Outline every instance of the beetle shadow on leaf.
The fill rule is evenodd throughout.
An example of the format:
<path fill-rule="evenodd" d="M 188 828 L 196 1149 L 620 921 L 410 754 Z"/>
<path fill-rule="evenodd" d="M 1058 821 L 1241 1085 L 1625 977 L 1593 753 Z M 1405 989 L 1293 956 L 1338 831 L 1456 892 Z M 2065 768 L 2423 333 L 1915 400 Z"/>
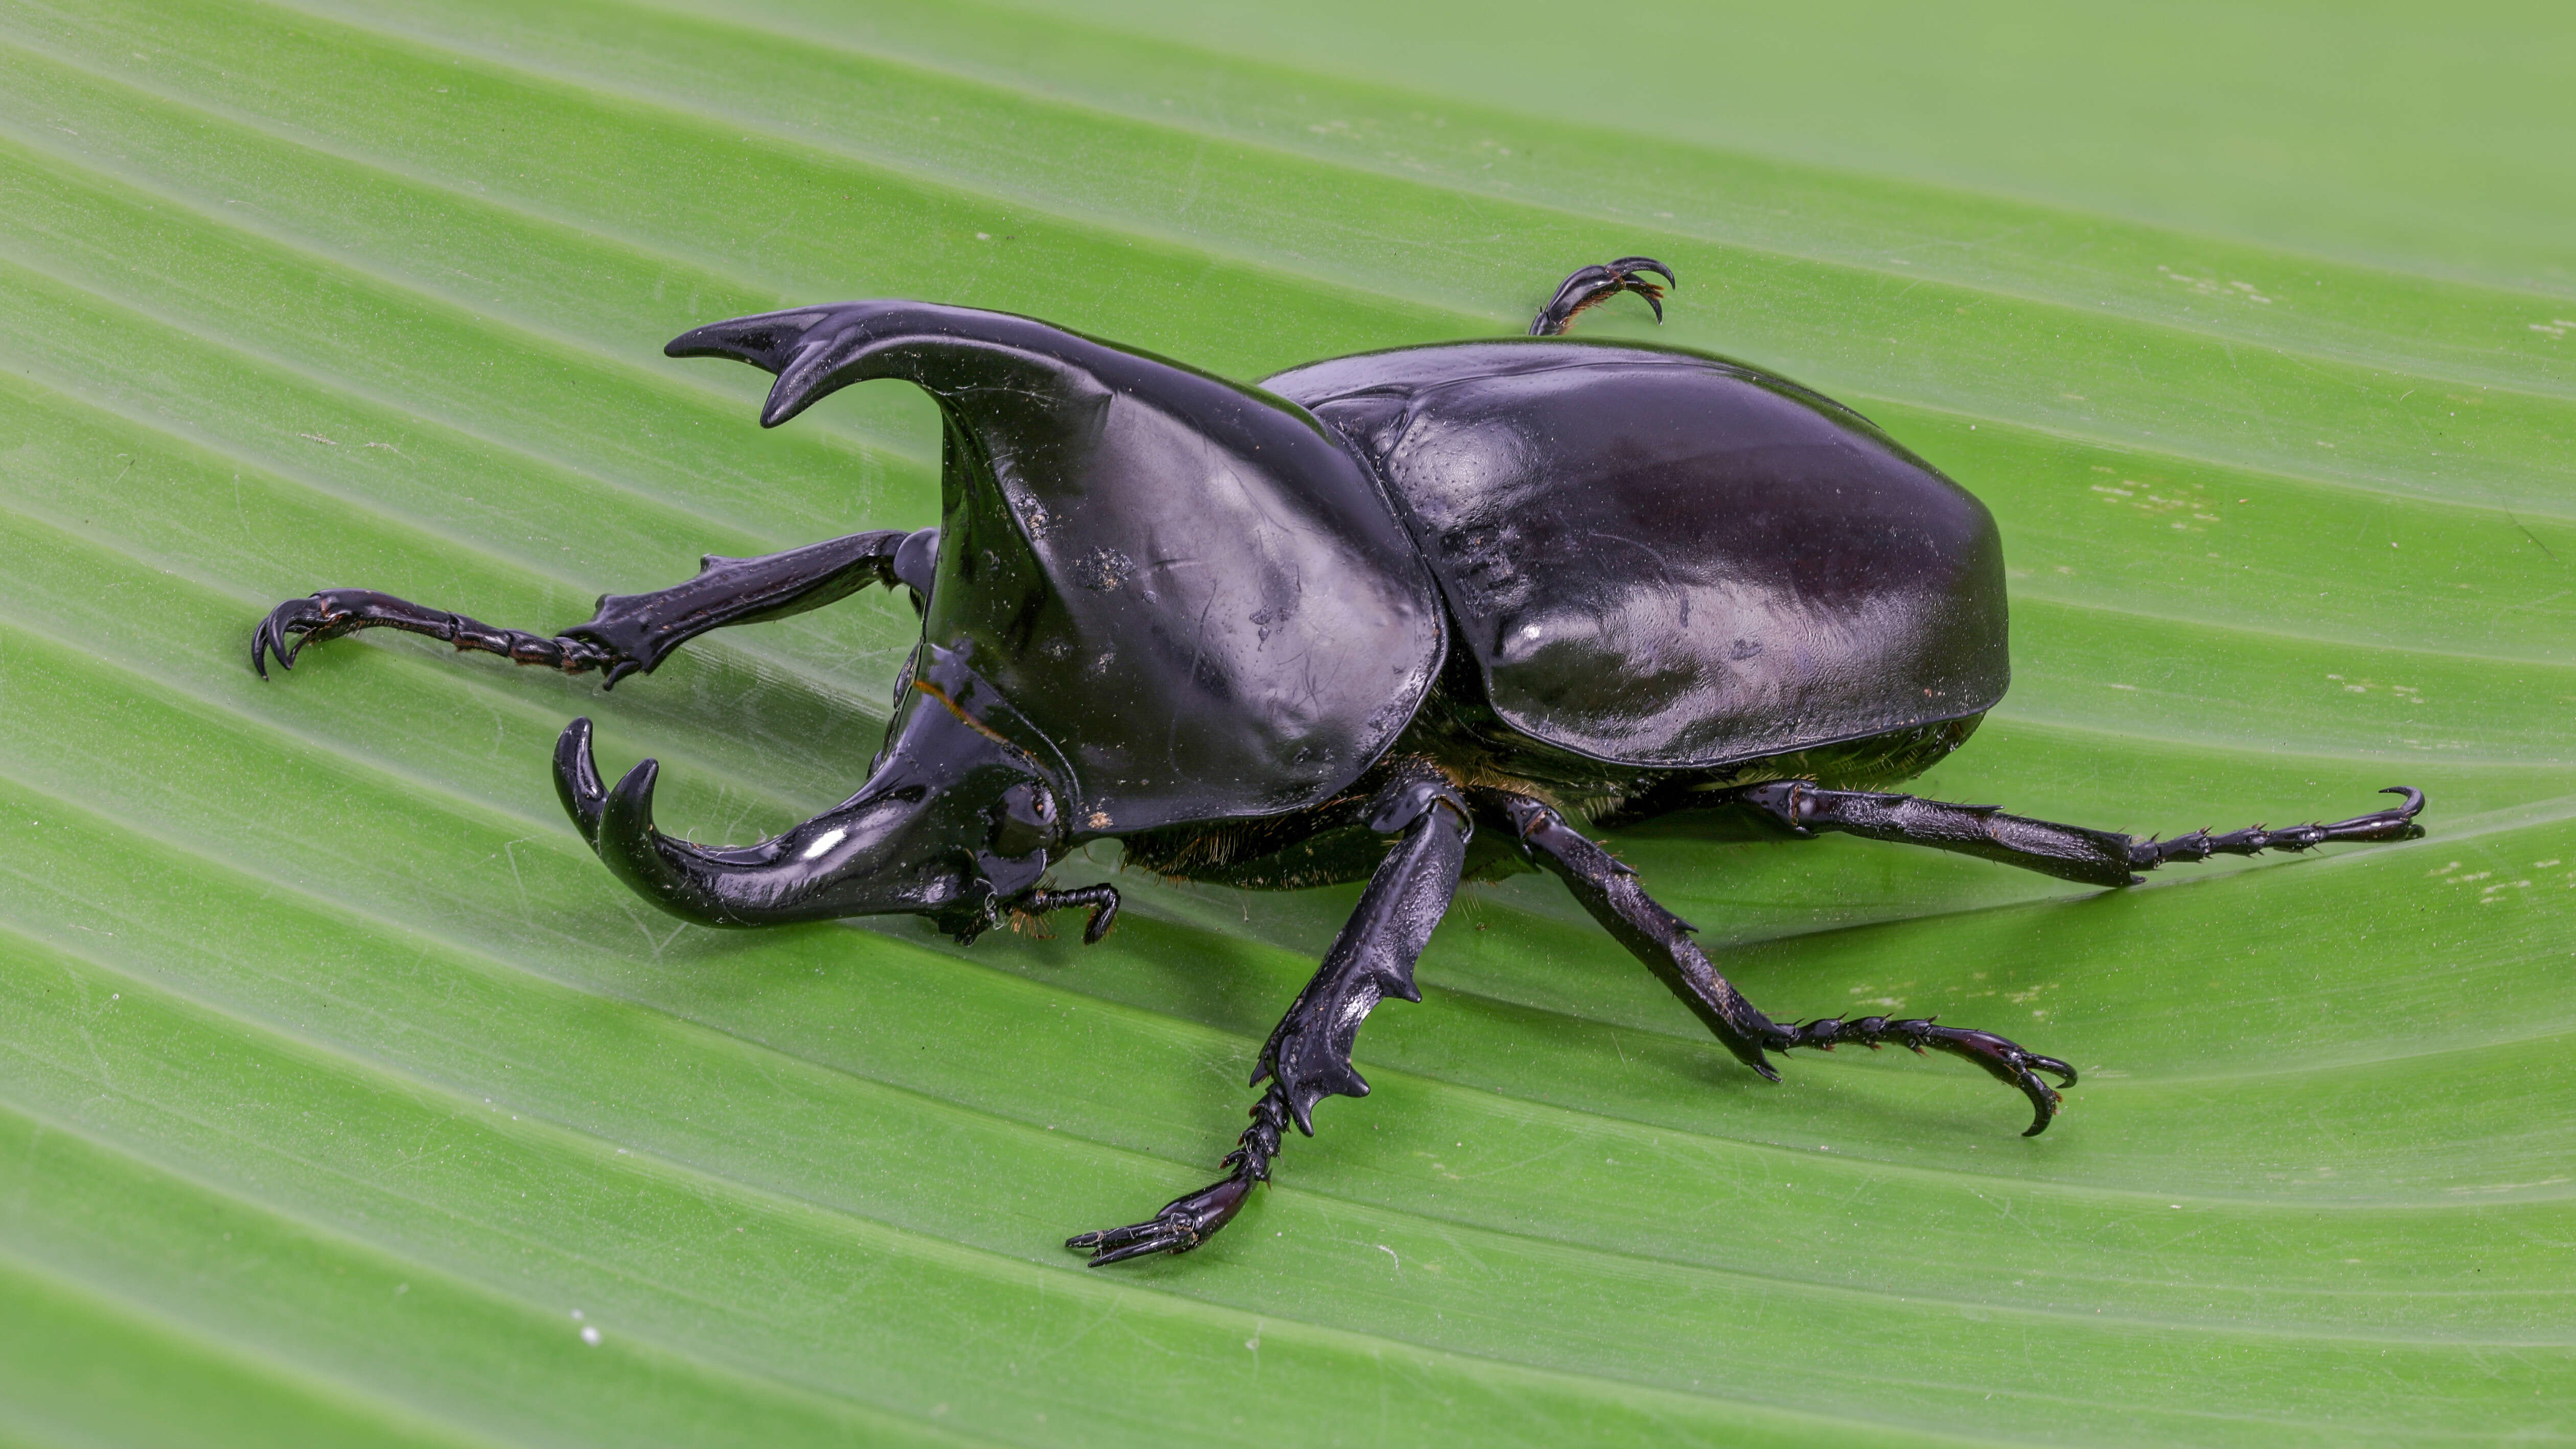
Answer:
<path fill-rule="evenodd" d="M 1314 965 L 1195 922 L 1178 922 L 1128 907 L 1108 939 L 1096 946 L 1082 945 L 1077 915 L 1050 940 L 1001 930 L 989 934 L 964 953 L 972 961 L 1040 983 L 1259 1040 L 1286 1009 Z"/>

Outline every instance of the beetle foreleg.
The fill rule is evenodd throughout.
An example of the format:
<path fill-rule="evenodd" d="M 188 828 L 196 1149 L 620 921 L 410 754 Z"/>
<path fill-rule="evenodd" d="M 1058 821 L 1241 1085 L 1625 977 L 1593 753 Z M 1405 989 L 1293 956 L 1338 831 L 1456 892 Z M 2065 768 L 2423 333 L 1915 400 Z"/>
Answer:
<path fill-rule="evenodd" d="M 331 589 L 278 605 L 254 631 L 252 660 L 263 679 L 269 655 L 290 670 L 302 647 L 368 628 L 391 627 L 448 641 L 461 651 L 480 651 L 572 673 L 602 669 L 608 688 L 635 672 L 649 672 L 684 642 L 714 628 L 785 617 L 829 604 L 870 583 L 908 586 L 919 600 L 928 590 L 937 531 L 886 530 L 857 534 L 754 559 L 705 556 L 698 576 L 670 588 L 639 595 L 602 595 L 594 618 L 551 638 L 488 626 L 475 620 L 368 590 Z"/>
<path fill-rule="evenodd" d="M 1312 1136 L 1311 1108 L 1326 1095 L 1366 1096 L 1370 1089 L 1349 1061 L 1356 1033 L 1375 1006 L 1388 995 L 1419 1002 L 1412 969 L 1456 890 L 1472 828 L 1466 803 L 1444 778 L 1424 767 L 1400 771 L 1372 802 L 1371 828 L 1401 837 L 1373 875 L 1358 908 L 1262 1049 L 1252 1083 L 1270 1082 L 1219 1181 L 1167 1204 L 1152 1220 L 1122 1228 L 1085 1233 L 1067 1240 L 1067 1248 L 1092 1253 L 1092 1267 L 1158 1252 L 1186 1253 L 1229 1222 L 1257 1182 L 1267 1181 L 1287 1123 Z"/>
<path fill-rule="evenodd" d="M 280 667 L 290 670 L 305 644 L 332 640 L 364 628 L 390 627 L 451 642 L 458 650 L 495 653 L 521 664 L 545 666 L 576 674 L 595 668 L 614 670 L 618 656 L 597 642 L 568 635 L 546 638 L 519 631 L 494 628 L 463 615 L 437 610 L 367 589 L 329 589 L 279 605 L 255 628 L 251 654 L 255 671 L 265 680 L 267 659 L 273 655 Z"/>

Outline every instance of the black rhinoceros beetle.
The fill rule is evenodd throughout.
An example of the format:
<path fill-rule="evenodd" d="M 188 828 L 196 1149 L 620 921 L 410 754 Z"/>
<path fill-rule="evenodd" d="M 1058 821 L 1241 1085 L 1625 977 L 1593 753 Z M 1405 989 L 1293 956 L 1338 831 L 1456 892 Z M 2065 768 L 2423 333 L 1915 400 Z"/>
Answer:
<path fill-rule="evenodd" d="M 1660 308 L 1662 264 L 1632 257 L 1570 276 L 1523 338 L 1414 347 L 1317 362 L 1248 387 L 1020 316 L 897 300 L 819 306 L 713 323 L 673 340 L 668 355 L 734 357 L 778 376 L 759 421 L 772 427 L 854 381 L 900 377 L 931 393 L 944 415 L 942 524 L 935 530 L 865 532 L 758 559 L 707 558 L 695 579 L 652 594 L 602 597 L 594 619 L 546 639 L 365 591 L 333 589 L 280 605 L 255 632 L 252 661 L 379 625 L 617 683 L 707 630 L 813 610 L 871 583 L 908 588 L 924 622 L 867 783 L 842 805 L 757 846 L 704 849 L 654 830 L 652 760 L 604 788 L 579 719 L 559 742 L 554 774 L 565 809 L 614 875 L 669 913 L 719 927 L 912 912 L 966 941 L 1009 914 L 1088 906 L 1087 941 L 1112 924 L 1114 888 L 1049 889 L 1049 864 L 1092 840 L 1121 840 L 1127 861 L 1163 875 L 1268 889 L 1367 880 L 1358 909 L 1262 1049 L 1253 1083 L 1269 1082 L 1219 1181 L 1135 1225 L 1071 1238 L 1097 1264 L 1198 1246 L 1229 1221 L 1322 1096 L 1368 1092 L 1349 1060 L 1357 1030 L 1384 996 L 1419 1001 L 1412 969 L 1460 881 L 1536 864 L 1550 870 L 1752 1070 L 1776 1081 L 1766 1051 L 1891 1043 L 1958 1054 L 2026 1094 L 2042 1132 L 2075 1071 L 1992 1033 L 1879 1017 L 1778 1023 L 1748 1004 L 1624 866 L 1568 822 L 1619 823 L 1674 813 L 1801 838 L 1824 830 L 1929 845 L 2109 888 L 2169 861 L 2414 835 L 2422 799 L 2339 823 L 2155 841 L 1865 789 L 1914 776 L 1965 741 L 2008 684 L 2005 576 L 1996 524 L 1977 500 L 1848 408 L 1764 371 L 1685 349 L 1563 340 L 1574 313 L 1627 291 Z"/>

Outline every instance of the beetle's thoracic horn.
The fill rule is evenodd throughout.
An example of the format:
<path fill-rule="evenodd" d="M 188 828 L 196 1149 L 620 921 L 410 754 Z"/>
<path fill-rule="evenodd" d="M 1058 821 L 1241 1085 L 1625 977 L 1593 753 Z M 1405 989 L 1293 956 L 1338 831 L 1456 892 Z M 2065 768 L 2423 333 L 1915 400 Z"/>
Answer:
<path fill-rule="evenodd" d="M 666 356 L 724 357 L 754 365 L 777 376 L 759 417 L 763 427 L 777 427 L 843 386 L 880 377 L 911 381 L 953 407 L 972 391 L 1016 393 L 1020 412 L 1048 418 L 1107 390 L 1168 390 L 1172 379 L 1190 379 L 1241 395 L 1242 389 L 1181 364 L 1106 343 L 1024 316 L 927 303 L 883 300 L 842 303 L 733 319 L 696 328 L 665 345 Z"/>
<path fill-rule="evenodd" d="M 1417 550 L 1369 467 L 1300 406 L 1268 393 L 1020 316 L 906 301 L 860 301 L 736 319 L 695 329 L 666 345 L 669 355 L 733 357 L 777 375 L 760 420 L 775 426 L 840 387 L 871 378 L 908 380 L 939 401 L 946 430 L 937 576 L 924 626 L 926 643 L 968 655 L 1006 709 L 981 716 L 1060 772 L 1075 835 L 1120 834 L 1181 821 L 1280 813 L 1329 799 L 1382 753 L 1431 687 L 1443 649 L 1442 605 Z"/>
<path fill-rule="evenodd" d="M 803 359 L 820 350 L 810 344 L 807 337 L 820 324 L 833 319 L 838 308 L 824 307 L 734 319 L 697 328 L 667 343 L 665 353 L 672 357 L 723 357 L 748 363 L 780 377 L 759 417 L 763 427 L 779 426 L 823 394 L 813 388 L 813 369 L 807 367 L 801 386 L 790 388 L 785 375 Z"/>

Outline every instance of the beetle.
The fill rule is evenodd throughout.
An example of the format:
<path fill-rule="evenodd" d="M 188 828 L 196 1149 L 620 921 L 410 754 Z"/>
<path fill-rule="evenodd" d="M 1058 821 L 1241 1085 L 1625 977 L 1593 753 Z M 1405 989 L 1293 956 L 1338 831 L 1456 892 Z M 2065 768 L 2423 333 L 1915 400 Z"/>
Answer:
<path fill-rule="evenodd" d="M 1414 346 L 1316 362 L 1247 386 L 1022 316 L 894 299 L 807 307 L 700 326 L 667 344 L 668 356 L 739 359 L 777 376 L 758 421 L 773 428 L 851 382 L 896 377 L 928 391 L 943 415 L 942 514 L 936 529 L 863 532 L 756 559 L 706 558 L 694 579 L 648 594 L 603 596 L 591 621 L 542 637 L 361 589 L 328 589 L 277 606 L 253 633 L 254 669 L 363 628 L 390 627 L 570 673 L 646 674 L 700 633 L 816 609 L 871 584 L 907 590 L 924 623 L 866 782 L 845 803 L 755 846 L 702 848 L 655 830 L 653 759 L 605 786 L 582 718 L 563 731 L 553 763 L 561 803 L 610 873 L 683 920 L 724 928 L 910 912 L 965 942 L 1009 916 L 1083 907 L 1091 943 L 1115 920 L 1114 886 L 1051 887 L 1049 866 L 1093 840 L 1120 840 L 1126 863 L 1166 876 L 1264 889 L 1366 881 L 1358 908 L 1261 1049 L 1251 1085 L 1263 1088 L 1220 1179 L 1139 1223 L 1069 1239 L 1095 1265 L 1197 1247 L 1229 1222 L 1324 1096 L 1368 1093 L 1350 1058 L 1358 1030 L 1385 997 L 1419 1001 L 1414 965 L 1462 880 L 1545 868 L 1750 1070 L 1777 1082 L 1768 1053 L 1888 1043 L 1962 1057 L 2025 1095 L 2043 1132 L 2076 1071 L 1991 1032 L 1878 1016 L 1776 1022 L 1723 979 L 1678 919 L 1582 829 L 1674 815 L 1715 835 L 1839 832 L 1965 853 L 2088 885 L 2123 888 L 2164 863 L 2416 836 L 2423 796 L 2339 823 L 2146 839 L 1881 791 L 1959 748 L 2008 685 L 2006 586 L 1998 528 L 1978 500 L 1854 411 L 1773 373 L 1690 349 L 1565 338 L 1575 314 L 1626 293 L 1661 314 L 1669 267 L 1637 256 L 1573 272 L 1521 338 Z"/>

